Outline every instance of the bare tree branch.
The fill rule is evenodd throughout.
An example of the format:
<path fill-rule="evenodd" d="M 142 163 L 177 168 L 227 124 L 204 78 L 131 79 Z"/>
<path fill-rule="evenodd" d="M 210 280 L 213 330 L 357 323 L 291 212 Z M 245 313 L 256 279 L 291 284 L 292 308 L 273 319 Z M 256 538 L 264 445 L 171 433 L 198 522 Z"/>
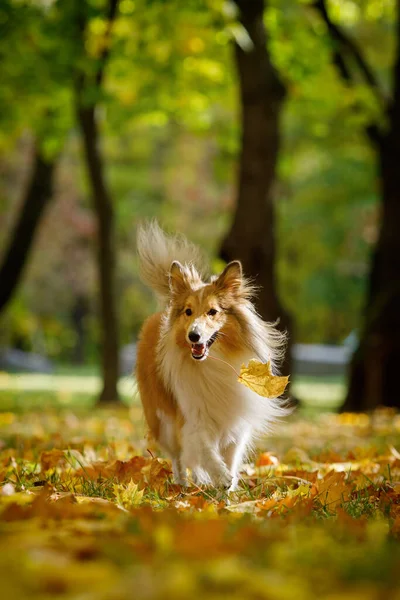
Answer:
<path fill-rule="evenodd" d="M 53 192 L 54 172 L 58 161 L 59 155 L 47 159 L 44 155 L 39 142 L 36 141 L 34 145 L 32 171 L 24 195 L 23 202 L 0 267 L 0 312 L 5 308 L 15 292 L 22 278 L 23 272 L 33 245 L 35 237 L 43 215 L 52 197 Z"/>
<path fill-rule="evenodd" d="M 105 36 L 105 42 L 100 58 L 100 62 L 98 70 L 96 74 L 96 83 L 99 87 L 101 85 L 104 74 L 105 67 L 110 53 L 111 40 L 110 40 L 113 27 L 117 13 L 119 2 L 119 0 L 110 0 L 108 5 L 107 22 L 108 20 L 107 28 Z"/>
<path fill-rule="evenodd" d="M 353 58 L 365 80 L 369 85 L 378 102 L 384 109 L 387 105 L 387 99 L 375 75 L 355 42 L 339 27 L 330 18 L 326 4 L 326 0 L 315 0 L 314 6 L 320 13 L 325 23 L 332 38 L 336 42 L 335 55 L 335 61 L 343 78 L 350 83 L 352 82 L 352 75 L 346 64 L 346 54 Z"/>
<path fill-rule="evenodd" d="M 93 84 L 96 88 L 100 88 L 104 75 L 106 65 L 110 54 L 112 29 L 114 25 L 118 10 L 119 0 L 109 0 L 107 11 L 105 15 L 107 22 L 107 26 L 103 48 L 99 56 L 97 68 L 95 72 Z M 77 0 L 77 14 L 76 21 L 80 39 L 82 52 L 85 56 L 84 43 L 84 34 L 87 24 L 87 16 L 85 13 L 85 2 L 81 2 Z M 76 89 L 79 98 L 83 91 L 90 83 L 88 75 L 81 69 L 76 72 L 75 83 Z"/>
<path fill-rule="evenodd" d="M 397 135 L 400 130 L 400 0 L 397 0 L 397 26 L 396 24 L 397 44 L 396 57 L 393 72 L 393 99 L 388 109 L 389 116 Z"/>
<path fill-rule="evenodd" d="M 365 80 L 368 84 L 378 103 L 384 112 L 389 111 L 390 102 L 386 97 L 375 75 L 356 44 L 342 29 L 332 22 L 327 9 L 326 0 L 315 0 L 313 5 L 320 13 L 328 29 L 330 36 L 336 43 L 334 50 L 334 61 L 343 79 L 351 85 L 355 82 L 347 63 L 348 56 L 353 59 L 357 65 Z M 382 142 L 382 134 L 378 125 L 373 123 L 366 127 L 366 132 L 371 141 L 375 146 L 379 146 Z"/>

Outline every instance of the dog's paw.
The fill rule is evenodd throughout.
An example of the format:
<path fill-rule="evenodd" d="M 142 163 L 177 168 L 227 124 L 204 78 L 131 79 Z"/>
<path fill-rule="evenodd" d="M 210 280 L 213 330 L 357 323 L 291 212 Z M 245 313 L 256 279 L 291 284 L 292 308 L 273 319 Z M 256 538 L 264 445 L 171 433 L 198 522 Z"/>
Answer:
<path fill-rule="evenodd" d="M 215 487 L 222 489 L 227 491 L 230 490 L 234 482 L 233 483 L 233 478 L 231 474 L 227 471 L 220 474 L 215 483 Z"/>
<path fill-rule="evenodd" d="M 232 478 L 231 485 L 228 490 L 230 492 L 232 492 L 237 491 L 238 487 L 238 478 L 237 476 L 233 476 Z"/>

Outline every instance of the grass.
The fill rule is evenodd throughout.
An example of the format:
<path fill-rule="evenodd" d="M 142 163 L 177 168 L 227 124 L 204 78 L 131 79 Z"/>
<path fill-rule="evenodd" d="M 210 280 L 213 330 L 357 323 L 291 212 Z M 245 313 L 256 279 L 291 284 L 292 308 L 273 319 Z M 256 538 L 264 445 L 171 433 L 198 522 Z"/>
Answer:
<path fill-rule="evenodd" d="M 101 379 L 94 366 L 75 368 L 68 366 L 58 366 L 54 374 L 18 373 L 0 373 L 0 410 L 20 410 L 24 407 L 31 408 L 42 406 L 90 406 L 94 404 L 101 388 Z M 340 406 L 345 394 L 345 381 L 340 377 L 321 378 L 300 376 L 294 379 L 293 386 L 293 392 L 301 401 L 303 409 L 309 414 L 325 410 L 335 410 Z M 136 383 L 133 377 L 122 377 L 119 382 L 118 388 L 122 399 L 127 404 L 138 403 Z"/>
<path fill-rule="evenodd" d="M 101 390 L 101 377 L 91 370 L 79 369 L 75 372 L 68 368 L 60 368 L 53 374 L 19 373 L 20 374 L 0 373 L 0 410 L 21 410 L 42 407 L 90 407 L 94 405 Z M 124 403 L 138 402 L 136 385 L 133 378 L 125 377 L 120 379 L 118 386 L 119 393 Z"/>

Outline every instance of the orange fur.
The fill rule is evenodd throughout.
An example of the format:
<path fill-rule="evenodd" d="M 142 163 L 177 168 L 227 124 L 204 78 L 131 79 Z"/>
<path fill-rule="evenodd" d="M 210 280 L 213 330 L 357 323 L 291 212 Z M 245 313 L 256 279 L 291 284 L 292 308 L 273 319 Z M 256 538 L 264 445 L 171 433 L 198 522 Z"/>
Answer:
<path fill-rule="evenodd" d="M 159 413 L 160 411 L 171 418 L 175 422 L 176 440 L 179 445 L 179 433 L 182 423 L 182 416 L 172 395 L 166 389 L 159 374 L 156 358 L 156 354 L 155 349 L 159 340 L 160 328 L 162 313 L 156 313 L 148 318 L 145 322 L 142 328 L 137 347 L 137 367 L 136 374 L 142 403 L 147 424 L 151 434 L 156 441 L 159 441 L 160 433 L 160 420 Z"/>

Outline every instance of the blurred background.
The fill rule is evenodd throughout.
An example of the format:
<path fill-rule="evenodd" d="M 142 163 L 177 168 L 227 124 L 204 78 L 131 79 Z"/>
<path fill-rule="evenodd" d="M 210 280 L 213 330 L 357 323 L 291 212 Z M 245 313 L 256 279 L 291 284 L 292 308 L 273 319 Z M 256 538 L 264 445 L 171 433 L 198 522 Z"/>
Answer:
<path fill-rule="evenodd" d="M 400 357 L 400 126 L 400 35 L 399 0 L 169 0 L 1 0 L 0 15 L 0 407 L 37 400 L 117 402 L 135 397 L 135 383 L 131 376 L 137 337 L 142 321 L 156 308 L 154 299 L 138 278 L 135 244 L 136 227 L 139 221 L 156 217 L 168 231 L 184 233 L 206 251 L 215 272 L 231 259 L 241 258 L 245 271 L 262 286 L 256 306 L 266 320 L 280 319 L 280 326 L 290 332 L 288 359 L 282 370 L 292 373 L 292 393 L 303 407 L 365 411 L 379 405 L 400 406 L 396 375 Z"/>

